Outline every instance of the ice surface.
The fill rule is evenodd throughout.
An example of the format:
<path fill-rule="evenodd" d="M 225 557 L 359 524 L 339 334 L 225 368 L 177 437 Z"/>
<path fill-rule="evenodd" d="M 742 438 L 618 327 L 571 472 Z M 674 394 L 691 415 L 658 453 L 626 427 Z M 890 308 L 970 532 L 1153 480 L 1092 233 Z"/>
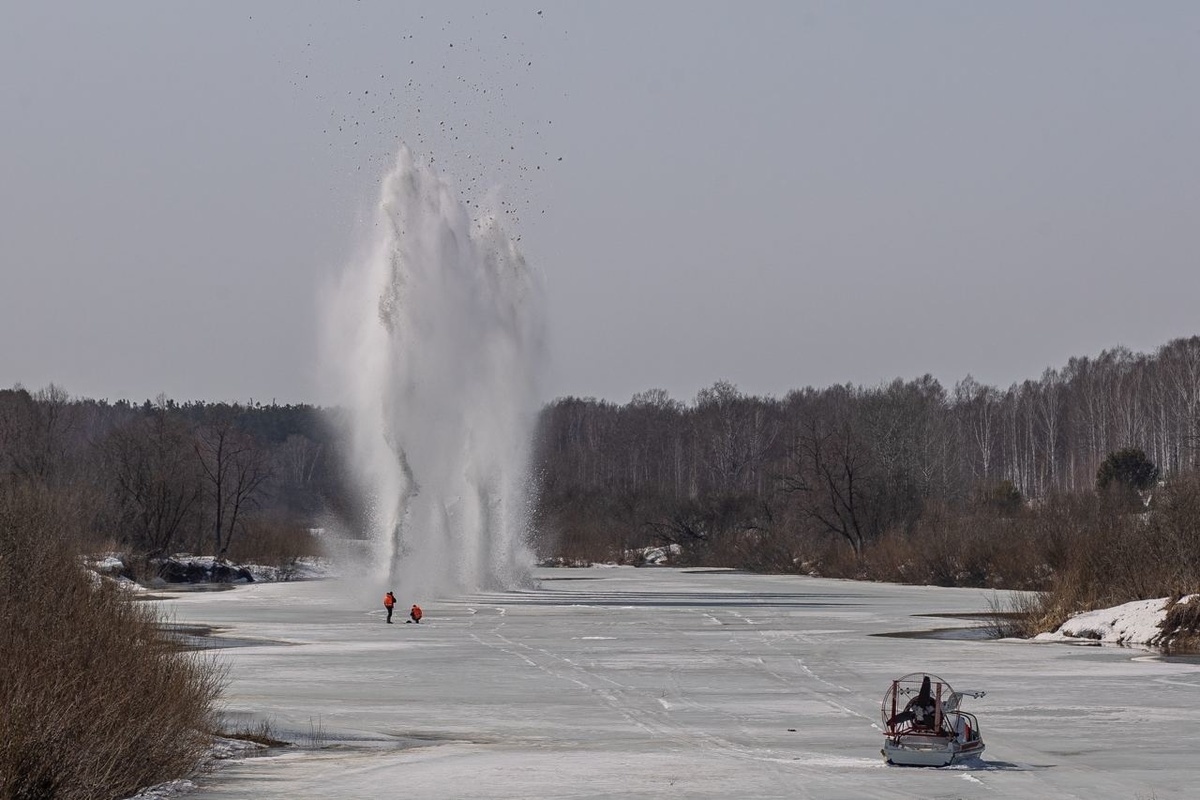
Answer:
<path fill-rule="evenodd" d="M 219 652 L 230 671 L 226 708 L 240 722 L 271 718 L 276 734 L 300 746 L 227 763 L 200 778 L 190 798 L 438 798 L 1105 798 L 1196 797 L 1193 736 L 1200 721 L 1200 666 L 1131 650 L 1006 641 L 904 639 L 870 635 L 945 626 L 946 621 L 916 614 L 987 611 L 991 592 L 664 568 L 539 569 L 537 591 L 438 600 L 401 594 L 401 606 L 420 601 L 427 614 L 422 625 L 383 624 L 383 609 L 355 606 L 353 580 L 251 585 L 230 592 L 186 594 L 163 604 L 179 623 L 210 624 L 239 638 L 241 646 Z M 966 707 L 978 713 L 988 750 L 979 764 L 942 770 L 885 767 L 880 756 L 879 706 L 889 679 L 921 669 L 988 695 Z"/>

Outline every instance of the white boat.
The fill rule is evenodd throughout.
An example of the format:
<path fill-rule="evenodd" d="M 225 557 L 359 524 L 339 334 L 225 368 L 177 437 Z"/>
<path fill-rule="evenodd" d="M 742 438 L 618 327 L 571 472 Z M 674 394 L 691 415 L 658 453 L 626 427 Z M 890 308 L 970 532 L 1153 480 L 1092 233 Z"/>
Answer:
<path fill-rule="evenodd" d="M 881 753 L 890 765 L 939 767 L 951 765 L 980 756 L 985 748 L 976 716 L 961 710 L 963 697 L 984 697 L 984 691 L 956 691 L 943 679 L 927 673 L 911 673 L 893 681 L 885 694 L 881 710 L 885 739 Z"/>

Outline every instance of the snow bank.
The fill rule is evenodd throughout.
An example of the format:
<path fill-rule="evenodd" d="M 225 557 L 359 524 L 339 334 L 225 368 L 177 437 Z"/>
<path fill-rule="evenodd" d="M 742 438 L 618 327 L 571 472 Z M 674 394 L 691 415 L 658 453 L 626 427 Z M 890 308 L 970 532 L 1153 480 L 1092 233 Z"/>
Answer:
<path fill-rule="evenodd" d="M 160 800 L 181 795 L 196 788 L 195 784 L 189 780 L 184 779 L 171 781 L 146 788 L 127 800 Z"/>
<path fill-rule="evenodd" d="M 183 583 L 231 583 L 272 582 L 321 579 L 334 575 L 333 563 L 330 559 L 314 557 L 302 557 L 285 566 L 249 564 L 241 565 L 209 556 L 197 556 L 186 553 L 180 553 L 150 562 L 158 575 L 148 582 L 156 588 Z M 127 568 L 125 557 L 117 552 L 83 557 L 80 561 L 95 586 L 110 581 L 123 590 L 133 592 L 145 592 L 149 590 L 132 579 L 132 571 Z"/>
<path fill-rule="evenodd" d="M 1035 639 L 1039 641 L 1063 641 L 1085 639 L 1106 643 L 1126 645 L 1150 645 L 1161 633 L 1160 624 L 1164 618 L 1167 598 L 1135 601 L 1114 607 L 1079 613 L 1064 622 L 1055 632 L 1039 634 Z"/>
<path fill-rule="evenodd" d="M 295 560 L 292 564 L 283 567 L 266 565 L 250 564 L 242 565 L 250 572 L 255 582 L 271 582 L 320 579 L 330 577 L 333 573 L 332 562 L 328 559 L 316 557 L 303 557 Z"/>
<path fill-rule="evenodd" d="M 676 543 L 664 546 L 648 547 L 630 551 L 626 554 L 626 558 L 629 563 L 660 566 L 668 564 L 674 556 L 682 554 L 682 547 Z"/>
<path fill-rule="evenodd" d="M 1155 646 L 1162 643 L 1164 632 L 1162 624 L 1167 615 L 1169 597 L 1129 602 L 1115 607 L 1079 613 L 1064 622 L 1055 632 L 1039 634 L 1034 640 L 1057 642 L 1085 640 L 1129 646 Z M 1182 604 L 1188 604 L 1200 595 L 1190 595 L 1178 601 Z"/>
<path fill-rule="evenodd" d="M 683 551 L 682 546 L 675 544 L 661 546 L 651 546 L 626 550 L 624 551 L 620 562 L 593 562 L 587 559 L 574 559 L 562 557 L 550 557 L 540 560 L 537 566 L 548 567 L 590 568 L 597 567 L 614 567 L 622 565 L 645 566 L 665 566 L 671 563 L 672 559 L 680 555 Z"/>
<path fill-rule="evenodd" d="M 538 562 L 538 566 L 542 567 L 559 568 L 589 568 L 597 565 L 587 559 L 575 559 L 556 556 L 542 559 Z"/>
<path fill-rule="evenodd" d="M 152 583 L 159 584 L 200 583 L 249 583 L 255 580 L 250 571 L 243 567 L 211 556 L 196 556 L 186 553 L 180 553 L 164 559 L 155 559 L 150 562 L 157 570 L 158 578 Z"/>
<path fill-rule="evenodd" d="M 272 582 L 319 579 L 332 575 L 332 562 L 328 559 L 313 557 L 302 557 L 285 566 L 250 564 L 238 564 L 208 556 L 195 556 L 188 554 L 177 554 L 169 558 L 151 562 L 157 567 L 160 581 L 167 583 L 193 583 L 202 582 L 231 583 Z"/>
<path fill-rule="evenodd" d="M 123 559 L 115 554 L 107 554 L 98 558 L 89 563 L 90 567 L 97 572 L 103 574 L 122 573 L 125 569 Z"/>
<path fill-rule="evenodd" d="M 207 763 L 244 756 L 252 751 L 265 749 L 265 745 L 245 740 L 217 736 L 213 738 Z M 162 800 L 187 794 L 196 788 L 196 784 L 187 779 L 177 779 L 145 788 L 126 800 Z"/>
<path fill-rule="evenodd" d="M 110 553 L 94 557 L 82 557 L 81 561 L 88 576 L 94 586 L 98 586 L 105 582 L 109 582 L 117 586 L 121 590 L 133 593 L 146 592 L 146 588 L 129 578 L 123 558 L 118 554 Z"/>

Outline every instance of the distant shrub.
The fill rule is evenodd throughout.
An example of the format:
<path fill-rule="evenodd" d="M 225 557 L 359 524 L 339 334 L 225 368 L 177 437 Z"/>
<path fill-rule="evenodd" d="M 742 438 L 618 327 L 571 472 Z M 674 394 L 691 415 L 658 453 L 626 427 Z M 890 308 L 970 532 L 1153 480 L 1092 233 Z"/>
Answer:
<path fill-rule="evenodd" d="M 1103 491 L 1119 487 L 1135 491 L 1144 491 L 1155 485 L 1159 475 L 1158 467 L 1151 462 L 1143 451 L 1137 448 L 1126 448 L 1109 454 L 1098 470 L 1096 484 L 1098 490 Z"/>
<path fill-rule="evenodd" d="M 989 614 L 986 626 L 991 634 L 997 638 L 1030 638 L 1041 632 L 1056 628 L 1066 619 L 1057 615 L 1056 610 L 1050 606 L 1049 594 L 1032 592 L 1015 592 L 1002 599 L 997 595 L 989 600 Z"/>
<path fill-rule="evenodd" d="M 1023 498 L 1020 491 L 1011 480 L 1006 479 L 985 484 L 977 488 L 975 498 L 976 505 L 982 510 L 989 510 L 1002 515 L 1013 515 L 1020 511 L 1023 505 Z"/>
<path fill-rule="evenodd" d="M 1196 652 L 1200 643 L 1200 598 L 1194 595 L 1182 598 L 1177 595 L 1169 598 L 1165 616 L 1160 625 L 1161 632 L 1156 642 L 1169 651 L 1186 652 Z"/>
<path fill-rule="evenodd" d="M 220 690 L 221 676 L 212 663 L 198 655 L 181 653 L 161 635 L 154 606 L 134 602 L 109 583 L 96 581 L 81 569 L 77 555 L 64 543 L 79 523 L 48 490 L 0 485 L 0 677 L 0 799 L 123 798 L 146 786 L 182 776 L 194 770 L 207 753 L 213 704 Z"/>
<path fill-rule="evenodd" d="M 279 516 L 263 514 L 250 517 L 246 522 L 244 531 L 232 541 L 227 556 L 236 563 L 268 565 L 282 567 L 292 566 L 298 558 L 324 555 L 319 538 L 307 526 Z"/>

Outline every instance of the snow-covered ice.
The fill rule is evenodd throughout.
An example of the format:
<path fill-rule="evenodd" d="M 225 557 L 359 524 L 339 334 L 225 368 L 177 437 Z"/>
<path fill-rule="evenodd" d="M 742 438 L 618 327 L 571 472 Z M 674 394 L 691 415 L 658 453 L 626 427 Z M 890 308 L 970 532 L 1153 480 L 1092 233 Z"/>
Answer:
<path fill-rule="evenodd" d="M 163 606 L 180 623 L 208 624 L 239 640 L 219 654 L 230 670 L 225 709 L 240 722 L 270 719 L 276 735 L 302 745 L 229 762 L 198 778 L 189 798 L 406 797 L 435 798 L 729 798 L 1167 798 L 1197 796 L 1193 737 L 1200 724 L 1200 665 L 1119 648 L 1035 645 L 1024 642 L 880 637 L 875 634 L 945 627 L 946 621 L 919 614 L 987 612 L 992 592 L 702 570 L 613 568 L 537 570 L 538 590 L 437 600 L 400 593 L 402 607 L 419 601 L 427 614 L 422 625 L 383 625 L 383 609 L 355 602 L 362 589 L 352 580 L 248 585 L 229 592 L 183 594 Z M 972 703 L 989 749 L 978 764 L 940 770 L 887 767 L 882 763 L 879 706 L 889 679 L 918 670 L 934 672 L 958 687 L 987 690 L 987 697 Z"/>

